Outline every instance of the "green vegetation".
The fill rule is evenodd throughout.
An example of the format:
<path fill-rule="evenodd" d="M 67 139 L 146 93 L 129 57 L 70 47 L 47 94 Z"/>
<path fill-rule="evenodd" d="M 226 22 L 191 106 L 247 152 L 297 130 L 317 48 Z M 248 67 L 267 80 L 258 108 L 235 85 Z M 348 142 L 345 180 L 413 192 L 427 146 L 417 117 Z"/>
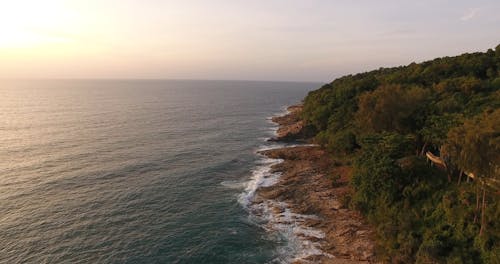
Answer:
<path fill-rule="evenodd" d="M 500 45 L 483 53 L 464 54 L 456 57 L 447 57 L 397 68 L 383 68 L 369 72 L 341 77 L 315 91 L 310 92 L 304 102 L 303 118 L 310 129 L 316 132 L 315 140 L 333 154 L 350 157 L 354 165 L 351 183 L 354 191 L 349 198 L 350 204 L 361 211 L 375 227 L 378 240 L 379 255 L 383 261 L 395 263 L 500 263 Z M 428 151 L 441 158 L 445 165 L 440 167 L 428 162 L 425 155 Z"/>

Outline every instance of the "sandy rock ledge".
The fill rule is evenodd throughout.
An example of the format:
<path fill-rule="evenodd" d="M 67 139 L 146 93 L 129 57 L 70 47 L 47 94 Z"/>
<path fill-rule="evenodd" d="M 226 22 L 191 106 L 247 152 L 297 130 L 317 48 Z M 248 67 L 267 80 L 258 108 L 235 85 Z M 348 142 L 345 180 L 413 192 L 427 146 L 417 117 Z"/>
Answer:
<path fill-rule="evenodd" d="M 351 168 L 336 164 L 324 150 L 317 146 L 299 146 L 294 147 L 275 149 L 263 151 L 260 153 L 270 158 L 283 159 L 284 161 L 272 167 L 272 171 L 282 173 L 279 182 L 272 186 L 260 188 L 257 192 L 254 203 L 259 203 L 266 200 L 272 200 L 285 203 L 293 213 L 318 216 L 301 222 L 301 224 L 321 231 L 326 235 L 320 239 L 313 237 L 309 238 L 312 242 L 319 243 L 321 250 L 324 254 L 310 257 L 303 261 L 297 261 L 297 263 L 375 263 L 375 252 L 373 238 L 374 234 L 371 228 L 358 212 L 344 207 L 342 201 L 342 197 L 349 192 L 349 180 Z M 300 134 L 303 124 L 299 117 L 302 106 L 294 106 L 289 108 L 289 114 L 281 117 L 276 117 L 272 120 L 280 125 L 277 140 L 288 141 L 289 137 Z M 339 174 L 340 178 L 333 183 L 332 177 Z M 279 214 L 283 209 L 275 208 L 275 213 Z"/>

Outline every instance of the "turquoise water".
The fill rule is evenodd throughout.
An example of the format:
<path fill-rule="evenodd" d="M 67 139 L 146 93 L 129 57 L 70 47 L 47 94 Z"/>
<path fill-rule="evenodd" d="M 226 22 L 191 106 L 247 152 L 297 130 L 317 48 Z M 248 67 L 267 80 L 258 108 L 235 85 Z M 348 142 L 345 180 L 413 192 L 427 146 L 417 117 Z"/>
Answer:
<path fill-rule="evenodd" d="M 260 160 L 254 151 L 267 145 L 265 139 L 271 136 L 273 126 L 266 118 L 284 110 L 283 106 L 299 102 L 309 90 L 317 88 L 320 84 L 273 82 L 206 81 L 162 81 L 46 80 L 42 81 L 0 81 L 0 263 L 277 263 L 285 261 L 291 252 L 280 250 L 287 242 L 286 238 L 264 230 L 258 221 L 253 220 L 245 206 L 238 201 Z"/>

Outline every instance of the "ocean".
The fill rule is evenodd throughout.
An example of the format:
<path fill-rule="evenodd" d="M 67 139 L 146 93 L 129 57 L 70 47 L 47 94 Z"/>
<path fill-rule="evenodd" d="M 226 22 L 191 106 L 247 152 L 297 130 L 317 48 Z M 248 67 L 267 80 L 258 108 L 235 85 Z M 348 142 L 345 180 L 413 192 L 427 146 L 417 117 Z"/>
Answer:
<path fill-rule="evenodd" d="M 266 172 L 270 163 L 255 152 L 273 146 L 265 140 L 273 135 L 276 126 L 269 121 L 269 117 L 284 111 L 284 106 L 298 103 L 309 91 L 320 87 L 317 83 L 231 81 L 139 80 L 1 80 L 0 85 L 0 263 L 287 263 L 297 253 L 286 232 L 274 232 L 263 227 L 264 219 L 252 215 L 248 201 L 260 183 L 256 177 Z"/>

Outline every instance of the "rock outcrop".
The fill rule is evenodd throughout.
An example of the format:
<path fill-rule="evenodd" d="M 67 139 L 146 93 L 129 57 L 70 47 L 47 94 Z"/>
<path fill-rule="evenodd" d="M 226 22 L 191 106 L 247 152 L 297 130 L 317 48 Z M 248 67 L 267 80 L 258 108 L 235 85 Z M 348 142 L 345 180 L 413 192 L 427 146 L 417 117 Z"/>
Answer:
<path fill-rule="evenodd" d="M 306 260 L 316 263 L 375 263 L 375 258 L 373 237 L 374 233 L 359 212 L 344 207 L 344 196 L 349 193 L 350 167 L 337 164 L 332 159 L 324 150 L 317 146 L 299 146 L 262 151 L 261 154 L 284 161 L 271 167 L 273 171 L 282 173 L 279 182 L 272 186 L 259 188 L 254 202 L 259 202 L 268 199 L 284 202 L 289 205 L 294 213 L 319 216 L 303 223 L 310 227 L 321 230 L 325 234 L 324 238 L 320 239 L 321 249 L 325 254 L 311 257 Z M 303 123 L 297 118 L 300 113 L 301 107 L 297 106 L 290 109 L 290 114 L 283 117 L 277 117 L 273 119 L 281 125 L 278 131 L 278 140 L 296 135 Z"/>
<path fill-rule="evenodd" d="M 273 141 L 281 141 L 285 142 L 298 141 L 306 141 L 308 134 L 307 128 L 304 125 L 304 123 L 300 116 L 303 106 L 301 105 L 295 105 L 287 108 L 289 113 L 285 115 L 281 116 L 275 116 L 271 120 L 279 125 L 277 132 L 277 136 L 269 140 Z"/>

